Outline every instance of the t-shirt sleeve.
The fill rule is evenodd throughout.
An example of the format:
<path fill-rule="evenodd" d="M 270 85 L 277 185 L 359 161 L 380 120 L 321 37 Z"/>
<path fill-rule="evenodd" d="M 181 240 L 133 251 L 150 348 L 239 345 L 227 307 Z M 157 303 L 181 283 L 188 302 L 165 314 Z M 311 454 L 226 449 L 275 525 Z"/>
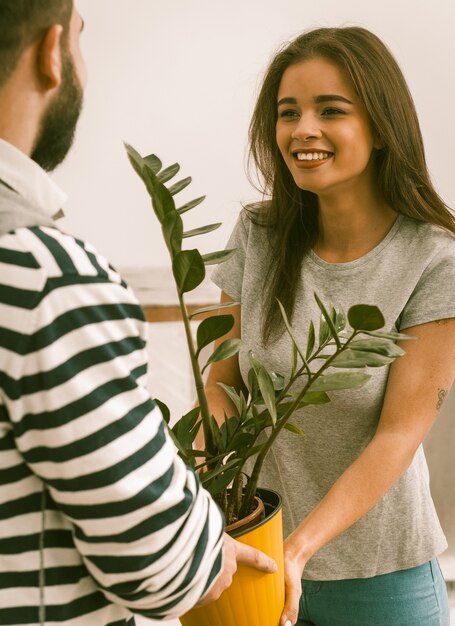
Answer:
<path fill-rule="evenodd" d="M 249 219 L 243 210 L 242 211 L 231 234 L 227 244 L 226 249 L 236 249 L 235 254 L 227 261 L 218 265 L 211 277 L 212 281 L 228 295 L 235 300 L 239 302 L 241 301 L 242 286 L 248 240 L 248 225 Z"/>
<path fill-rule="evenodd" d="M 450 240 L 447 245 L 438 252 L 424 270 L 411 295 L 399 319 L 399 328 L 402 330 L 417 325 L 437 320 L 455 317 L 455 240 Z"/>

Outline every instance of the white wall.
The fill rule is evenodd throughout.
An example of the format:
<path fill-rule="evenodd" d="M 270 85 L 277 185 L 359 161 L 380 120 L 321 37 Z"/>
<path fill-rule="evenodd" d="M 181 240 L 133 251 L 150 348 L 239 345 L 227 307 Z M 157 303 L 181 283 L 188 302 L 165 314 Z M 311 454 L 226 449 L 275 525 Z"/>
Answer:
<path fill-rule="evenodd" d="M 454 101 L 455 7 L 453 0 L 383 0 L 379 2 L 351 0 L 223 0 L 78 0 L 77 4 L 87 24 L 81 40 L 89 69 L 89 83 L 75 146 L 65 164 L 54 175 L 70 196 L 64 227 L 93 242 L 118 267 L 166 265 L 167 259 L 142 185 L 127 163 L 122 144 L 124 139 L 143 152 L 156 152 L 168 164 L 177 160 L 183 167 L 182 175 L 193 175 L 193 185 L 180 195 L 186 200 L 207 193 L 206 203 L 188 214 L 188 227 L 222 220 L 223 228 L 195 243 L 205 250 L 223 247 L 241 203 L 257 197 L 245 178 L 244 160 L 248 122 L 260 76 L 280 43 L 313 26 L 355 24 L 372 29 L 391 47 L 405 72 L 417 106 L 426 143 L 428 162 L 437 188 L 448 204 L 455 206 L 455 185 L 453 147 L 455 143 Z"/>

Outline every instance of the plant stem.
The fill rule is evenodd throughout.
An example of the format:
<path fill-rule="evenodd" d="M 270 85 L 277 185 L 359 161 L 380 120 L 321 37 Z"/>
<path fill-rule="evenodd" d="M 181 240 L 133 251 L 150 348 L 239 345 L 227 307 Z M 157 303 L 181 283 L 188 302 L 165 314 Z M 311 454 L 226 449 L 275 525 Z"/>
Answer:
<path fill-rule="evenodd" d="M 231 488 L 228 498 L 225 515 L 225 521 L 226 525 L 228 525 L 235 521 L 238 516 L 240 508 L 240 504 L 242 496 L 243 488 L 243 480 L 241 470 L 236 475 Z"/>
<path fill-rule="evenodd" d="M 184 301 L 183 294 L 178 289 L 178 297 L 190 358 L 199 405 L 204 435 L 206 450 L 213 456 L 217 455 L 217 450 L 210 417 L 211 417 L 199 363 L 197 358 L 187 309 Z M 210 461 L 206 465 L 210 467 Z"/>

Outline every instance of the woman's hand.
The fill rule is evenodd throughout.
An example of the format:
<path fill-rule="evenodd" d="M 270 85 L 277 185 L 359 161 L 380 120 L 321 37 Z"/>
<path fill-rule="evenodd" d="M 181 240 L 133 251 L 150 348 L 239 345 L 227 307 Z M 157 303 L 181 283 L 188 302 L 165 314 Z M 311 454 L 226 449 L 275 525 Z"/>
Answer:
<path fill-rule="evenodd" d="M 294 626 L 298 619 L 300 598 L 302 593 L 301 579 L 306 562 L 300 554 L 292 534 L 284 541 L 284 556 L 285 578 L 285 605 L 280 620 L 279 626 Z"/>

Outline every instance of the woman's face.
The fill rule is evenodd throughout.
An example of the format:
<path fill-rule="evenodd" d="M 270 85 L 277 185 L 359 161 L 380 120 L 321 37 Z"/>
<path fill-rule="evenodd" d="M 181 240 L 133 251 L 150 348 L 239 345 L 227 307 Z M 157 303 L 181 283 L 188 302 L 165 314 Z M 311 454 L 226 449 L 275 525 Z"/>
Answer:
<path fill-rule="evenodd" d="M 374 148 L 381 147 L 375 139 L 369 117 L 364 106 L 359 100 L 350 81 L 335 63 L 321 57 L 302 61 L 288 67 L 282 77 L 278 93 L 278 115 L 276 127 L 276 139 L 280 152 L 298 187 L 315 193 L 320 196 L 352 190 L 357 186 L 373 184 L 374 174 L 371 156 Z"/>

